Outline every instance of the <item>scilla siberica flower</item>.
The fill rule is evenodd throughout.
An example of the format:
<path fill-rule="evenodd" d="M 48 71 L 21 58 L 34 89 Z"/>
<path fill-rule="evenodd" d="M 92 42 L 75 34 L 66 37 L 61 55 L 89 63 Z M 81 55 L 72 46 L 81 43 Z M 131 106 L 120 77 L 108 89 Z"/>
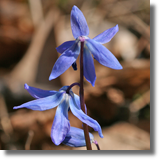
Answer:
<path fill-rule="evenodd" d="M 50 75 L 49 80 L 55 79 L 68 69 L 71 65 L 76 71 L 76 60 L 80 52 L 80 45 L 81 41 L 84 41 L 83 63 L 84 71 L 84 75 L 87 80 L 94 86 L 96 78 L 94 63 L 92 56 L 93 55 L 96 60 L 103 65 L 110 68 L 115 69 L 122 69 L 121 65 L 113 54 L 105 47 L 102 44 L 109 42 L 112 38 L 118 31 L 118 25 L 105 31 L 97 36 L 95 38 L 91 39 L 87 37 L 89 33 L 89 29 L 85 18 L 83 14 L 79 9 L 78 7 L 74 6 L 73 7 L 71 13 L 71 26 L 73 37 L 77 40 L 73 41 L 68 41 L 63 43 L 63 44 L 56 48 L 59 53 L 61 53 L 61 55 L 55 63 L 53 67 L 52 71 Z"/>
<path fill-rule="evenodd" d="M 13 109 L 25 108 L 42 111 L 47 110 L 54 108 L 58 105 L 56 112 L 52 126 L 51 131 L 51 138 L 54 144 L 58 145 L 63 142 L 67 134 L 70 133 L 70 125 L 68 117 L 68 110 L 70 109 L 74 116 L 75 116 L 84 123 L 91 127 L 96 131 L 98 131 L 100 137 L 103 138 L 103 136 L 101 128 L 97 121 L 91 118 L 82 111 L 80 107 L 80 100 L 79 96 L 73 93 L 71 89 L 70 89 L 68 93 L 66 92 L 69 86 L 63 86 L 59 91 L 45 90 L 40 89 L 29 86 L 25 83 L 25 89 L 29 92 L 31 96 L 32 96 L 37 99 L 23 104 L 19 106 L 15 106 Z"/>

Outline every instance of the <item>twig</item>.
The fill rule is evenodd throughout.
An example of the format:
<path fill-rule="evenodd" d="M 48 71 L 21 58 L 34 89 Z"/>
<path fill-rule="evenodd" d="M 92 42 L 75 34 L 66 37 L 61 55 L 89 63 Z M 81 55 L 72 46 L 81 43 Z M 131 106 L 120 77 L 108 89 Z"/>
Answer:
<path fill-rule="evenodd" d="M 35 80 L 38 67 L 38 65 L 41 54 L 43 48 L 47 38 L 52 28 L 57 21 L 59 16 L 59 12 L 56 8 L 51 10 L 50 10 L 46 16 L 45 20 L 41 23 L 34 36 L 30 46 L 28 50 L 22 59 L 15 67 L 10 74 L 11 77 L 10 78 L 18 81 L 24 83 L 33 83 Z"/>
<path fill-rule="evenodd" d="M 147 105 L 150 101 L 150 90 L 148 91 L 142 95 L 142 96 L 131 103 L 129 107 L 130 111 L 135 113 L 136 112 L 143 108 L 143 106 L 144 108 L 146 104 Z"/>
<path fill-rule="evenodd" d="M 2 95 L 0 93 L 0 119 L 1 125 L 4 131 L 7 136 L 10 136 L 13 131 L 13 130 L 10 120 L 6 105 L 4 99 Z"/>
<path fill-rule="evenodd" d="M 35 28 L 37 28 L 41 22 L 42 21 L 44 20 L 43 12 L 42 3 L 41 5 L 41 0 L 29 0 L 30 8 L 32 19 L 33 23 Z"/>
<path fill-rule="evenodd" d="M 28 136 L 25 146 L 25 150 L 30 150 L 30 146 L 34 135 L 34 133 L 31 129 L 30 131 L 29 129 Z"/>
<path fill-rule="evenodd" d="M 130 27 L 136 30 L 137 31 L 150 42 L 150 31 L 148 31 L 148 29 L 149 25 L 147 24 L 132 12 L 134 12 L 134 10 L 131 10 L 134 8 L 133 5 L 130 5 L 131 2 L 123 1 L 125 2 L 121 1 L 123 2 L 117 2 L 109 5 L 109 6 L 107 7 L 112 8 L 111 12 L 107 12 L 110 10 L 108 10 L 104 7 L 104 9 L 98 10 L 98 14 L 101 16 L 101 20 L 104 20 L 105 17 L 110 18 L 114 21 L 118 22 L 119 21 L 126 25 L 128 27 Z M 143 4 L 147 3 L 145 2 L 147 1 L 143 0 L 141 5 L 140 1 L 133 1 L 133 3 L 134 3 L 140 7 L 138 8 L 143 8 Z M 136 12 L 137 8 L 135 8 L 135 10 Z M 100 4 L 102 5 L 104 6 L 104 4 Z M 97 14 L 97 12 L 94 13 Z M 102 0 L 101 2 L 103 2 Z"/>
<path fill-rule="evenodd" d="M 141 37 L 138 41 L 136 45 L 137 51 L 136 57 L 138 57 L 145 48 L 147 48 L 148 52 L 150 52 L 149 48 L 146 47 L 151 44 L 142 36 Z M 150 30 L 150 27 L 148 27 L 148 30 Z"/>

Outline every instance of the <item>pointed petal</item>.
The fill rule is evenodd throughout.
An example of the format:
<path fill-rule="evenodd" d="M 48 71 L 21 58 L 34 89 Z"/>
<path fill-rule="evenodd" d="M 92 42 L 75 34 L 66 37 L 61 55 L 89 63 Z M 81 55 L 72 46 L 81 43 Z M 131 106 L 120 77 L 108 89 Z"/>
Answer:
<path fill-rule="evenodd" d="M 75 6 L 73 6 L 71 13 L 71 25 L 72 33 L 75 39 L 79 37 L 80 36 L 87 36 L 89 33 L 89 29 L 85 18 L 83 14 L 79 8 Z"/>
<path fill-rule="evenodd" d="M 74 98 L 78 108 L 81 109 L 80 102 L 80 97 L 78 95 L 74 94 Z M 87 108 L 85 103 L 85 114 L 87 114 Z"/>
<path fill-rule="evenodd" d="M 69 95 L 69 103 L 71 111 L 73 114 L 74 115 L 84 123 L 91 127 L 96 131 L 98 131 L 100 137 L 103 138 L 103 136 L 101 128 L 97 121 L 93 119 L 87 115 L 78 107 L 74 98 L 74 97 L 73 93 L 70 97 Z"/>
<path fill-rule="evenodd" d="M 63 87 L 58 90 L 60 91 L 66 91 L 67 90 L 69 86 L 63 86 Z"/>
<path fill-rule="evenodd" d="M 32 97 L 37 98 L 35 99 L 47 97 L 55 94 L 57 91 L 45 90 L 44 90 L 37 88 L 29 86 L 26 84 L 25 83 L 24 87 L 30 94 Z"/>
<path fill-rule="evenodd" d="M 78 42 L 75 42 L 74 45 L 73 45 L 64 52 L 63 53 L 58 59 L 55 63 L 53 67 L 52 71 L 50 75 L 49 80 L 55 79 L 56 78 L 66 71 L 76 60 L 79 54 L 80 50 L 80 46 Z"/>
<path fill-rule="evenodd" d="M 99 43 L 91 39 L 87 39 L 86 42 L 87 40 L 86 44 L 88 48 L 93 55 L 96 60 L 103 65 L 110 68 L 120 70 L 118 69 L 122 69 L 122 66 L 121 65 L 115 56 L 105 47 Z"/>
<path fill-rule="evenodd" d="M 91 54 L 87 47 L 84 47 L 83 62 L 84 71 L 84 75 L 87 81 L 89 81 L 92 85 L 93 86 L 95 85 L 96 75 L 95 73 L 94 62 Z"/>
<path fill-rule="evenodd" d="M 85 132 L 81 129 L 73 127 L 70 127 L 70 130 L 67 134 L 63 142 L 62 143 L 69 146 L 74 147 L 79 147 L 86 146 L 85 138 L 84 133 Z M 92 143 L 92 142 L 94 138 L 94 137 L 90 132 L 89 135 L 91 143 Z"/>
<path fill-rule="evenodd" d="M 111 28 L 106 30 L 94 38 L 92 39 L 95 40 L 95 41 L 100 43 L 103 44 L 109 42 L 114 36 L 118 31 L 119 29 L 117 24 L 116 26 L 115 26 Z"/>
<path fill-rule="evenodd" d="M 60 102 L 60 104 L 57 108 L 56 113 L 55 115 L 53 124 L 51 130 L 51 138 L 53 142 L 55 145 L 59 145 L 65 138 L 66 134 L 69 132 L 70 128 L 70 124 L 68 118 L 68 106 L 69 108 L 68 100 L 65 98 L 61 104 Z M 69 95 L 64 95 L 67 96 Z"/>
<path fill-rule="evenodd" d="M 58 92 L 55 94 L 54 95 L 43 98 L 42 98 L 28 102 L 23 104 L 19 106 L 16 106 L 12 109 L 26 108 L 34 110 L 45 111 L 43 110 L 48 110 L 55 107 L 59 105 L 62 100 L 64 93 L 64 91 L 60 91 L 62 92 Z"/>
<path fill-rule="evenodd" d="M 66 50 L 72 46 L 75 42 L 76 41 L 67 41 L 65 42 L 56 48 L 57 52 L 61 53 L 61 54 Z"/>

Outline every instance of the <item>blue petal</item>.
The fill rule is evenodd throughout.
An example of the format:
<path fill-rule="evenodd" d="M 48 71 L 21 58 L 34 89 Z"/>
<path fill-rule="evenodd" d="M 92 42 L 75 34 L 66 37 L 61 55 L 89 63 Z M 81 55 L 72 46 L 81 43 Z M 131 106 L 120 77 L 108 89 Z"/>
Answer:
<path fill-rule="evenodd" d="M 91 54 L 87 47 L 84 47 L 83 58 L 84 75 L 87 81 L 89 81 L 92 85 L 93 86 L 95 85 L 96 75 L 95 73 L 94 62 Z"/>
<path fill-rule="evenodd" d="M 80 36 L 87 36 L 89 33 L 89 29 L 85 18 L 83 14 L 79 9 L 78 7 L 74 6 L 73 7 L 71 13 L 71 25 L 72 33 L 75 39 L 79 37 Z"/>
<path fill-rule="evenodd" d="M 65 42 L 56 48 L 57 52 L 61 53 L 61 54 L 66 50 L 72 46 L 75 42 L 76 41 L 67 41 Z"/>
<path fill-rule="evenodd" d="M 80 50 L 80 46 L 78 42 L 75 42 L 74 45 L 73 45 L 64 52 L 63 53 L 58 59 L 55 63 L 53 67 L 52 71 L 50 75 L 49 80 L 55 79 L 56 78 L 66 71 L 76 60 L 79 54 Z"/>
<path fill-rule="evenodd" d="M 45 111 L 43 110 L 48 110 L 55 107 L 59 105 L 62 100 L 64 93 L 64 91 L 60 91 L 62 92 L 58 92 L 55 94 L 54 95 L 43 98 L 42 98 L 28 102 L 23 104 L 19 106 L 16 106 L 12 109 L 26 108 L 34 110 Z"/>
<path fill-rule="evenodd" d="M 29 86 L 26 84 L 25 83 L 24 87 L 30 94 L 32 97 L 37 98 L 35 99 L 47 97 L 55 94 L 57 91 L 45 90 L 44 90 L 37 88 Z"/>
<path fill-rule="evenodd" d="M 87 39 L 86 42 L 87 40 L 86 44 L 88 48 L 91 52 L 96 60 L 103 65 L 110 68 L 120 70 L 118 69 L 122 69 L 122 66 L 121 65 L 115 56 L 105 47 L 99 43 L 91 39 Z"/>
<path fill-rule="evenodd" d="M 63 86 L 63 87 L 58 90 L 60 91 L 66 91 L 67 90 L 69 86 Z"/>
<path fill-rule="evenodd" d="M 53 142 L 55 145 L 59 145 L 65 138 L 67 133 L 68 133 L 70 128 L 70 124 L 68 118 L 68 106 L 69 108 L 68 100 L 65 98 L 61 104 L 60 102 L 60 104 L 57 108 L 56 113 L 55 115 L 53 124 L 51 130 L 51 138 Z M 68 99 L 68 95 L 64 95 L 67 96 Z"/>
<path fill-rule="evenodd" d="M 80 120 L 84 123 L 91 127 L 96 131 L 98 131 L 100 137 L 103 138 L 103 136 L 101 128 L 97 121 L 91 118 L 87 115 L 78 107 L 74 98 L 74 97 L 73 93 L 69 98 L 69 102 L 71 111 L 73 114 L 74 115 Z"/>
<path fill-rule="evenodd" d="M 85 138 L 84 135 L 84 131 L 81 129 L 73 127 L 70 127 L 70 130 L 67 134 L 63 142 L 62 143 L 69 146 L 74 147 L 79 147 L 86 146 Z M 92 142 L 94 138 L 94 137 L 90 132 L 89 135 L 91 143 L 92 143 Z"/>
<path fill-rule="evenodd" d="M 114 36 L 118 31 L 119 29 L 117 24 L 116 26 L 115 26 L 111 28 L 106 30 L 94 38 L 92 39 L 95 40 L 95 41 L 100 43 L 103 44 L 109 42 Z"/>
<path fill-rule="evenodd" d="M 74 98 L 77 105 L 79 109 L 81 109 L 80 102 L 80 97 L 78 95 L 74 94 Z M 87 115 L 87 108 L 85 103 L 85 112 Z"/>

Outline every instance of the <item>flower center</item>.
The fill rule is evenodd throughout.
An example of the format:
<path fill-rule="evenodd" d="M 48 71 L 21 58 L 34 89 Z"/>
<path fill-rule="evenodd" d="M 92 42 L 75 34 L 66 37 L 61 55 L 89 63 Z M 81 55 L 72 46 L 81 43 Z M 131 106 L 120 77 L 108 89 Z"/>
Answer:
<path fill-rule="evenodd" d="M 83 42 L 87 39 L 89 38 L 85 36 L 81 36 L 77 38 L 82 42 Z"/>
<path fill-rule="evenodd" d="M 82 43 L 83 42 L 85 41 L 85 37 L 79 37 L 79 39 Z"/>

